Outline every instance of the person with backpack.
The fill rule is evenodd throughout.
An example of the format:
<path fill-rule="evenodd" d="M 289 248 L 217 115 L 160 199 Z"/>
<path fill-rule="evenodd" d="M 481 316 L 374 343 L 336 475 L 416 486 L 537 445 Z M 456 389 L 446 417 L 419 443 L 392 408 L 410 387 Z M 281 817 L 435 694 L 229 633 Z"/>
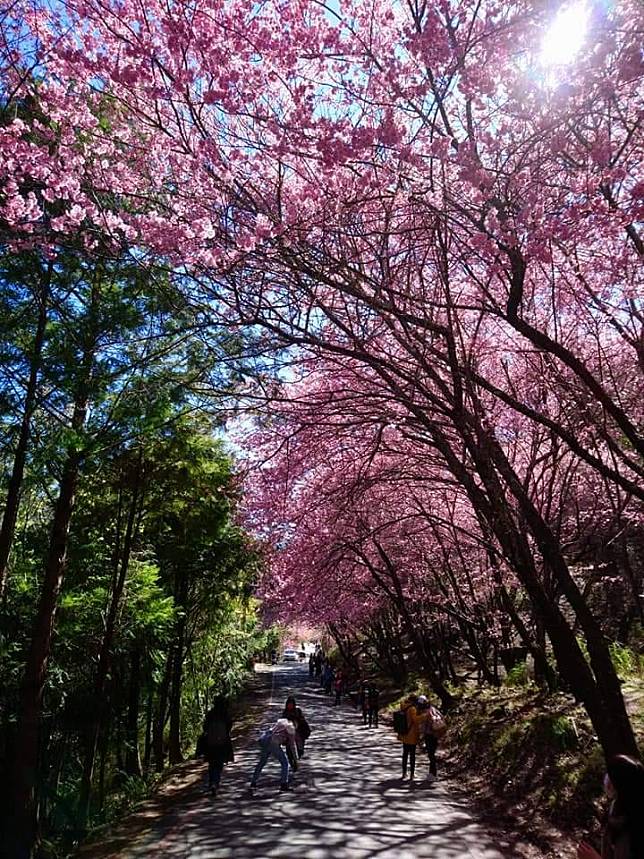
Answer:
<path fill-rule="evenodd" d="M 256 788 L 260 774 L 269 758 L 273 757 L 280 765 L 281 771 L 280 791 L 289 791 L 289 758 L 291 763 L 291 768 L 294 773 L 297 769 L 297 763 L 298 757 L 296 741 L 296 727 L 288 718 L 279 718 L 272 728 L 262 733 L 259 739 L 260 750 L 260 757 L 253 774 L 250 784 L 251 791 Z M 288 752 L 288 758 L 285 751 L 284 746 Z"/>
<path fill-rule="evenodd" d="M 233 726 L 226 699 L 222 696 L 218 696 L 213 700 L 213 704 L 204 719 L 202 736 L 199 741 L 208 765 L 208 789 L 212 795 L 216 796 L 225 764 L 234 760 L 234 755 L 230 733 Z"/>
<path fill-rule="evenodd" d="M 418 703 L 425 715 L 424 728 L 424 740 L 429 762 L 429 773 L 431 778 L 435 780 L 437 776 L 436 752 L 438 747 L 439 741 L 446 731 L 446 726 L 444 718 L 441 712 L 433 705 L 428 703 L 428 699 L 422 694 L 418 699 Z"/>
<path fill-rule="evenodd" d="M 406 779 L 408 766 L 409 766 L 410 781 L 414 779 L 415 771 L 416 749 L 421 737 L 421 731 L 424 726 L 424 714 L 417 712 L 418 697 L 412 693 L 407 699 L 401 708 L 394 713 L 393 726 L 403 747 L 402 760 L 402 778 Z"/>
<path fill-rule="evenodd" d="M 368 690 L 367 697 L 368 719 L 368 724 L 369 728 L 374 727 L 378 728 L 379 718 L 379 690 L 373 683 Z"/>
<path fill-rule="evenodd" d="M 298 757 L 300 759 L 304 757 L 304 751 L 305 741 L 310 737 L 311 729 L 300 707 L 297 707 L 295 696 L 289 696 L 286 701 L 285 707 L 282 715 L 294 724 L 296 729 L 296 742 Z"/>

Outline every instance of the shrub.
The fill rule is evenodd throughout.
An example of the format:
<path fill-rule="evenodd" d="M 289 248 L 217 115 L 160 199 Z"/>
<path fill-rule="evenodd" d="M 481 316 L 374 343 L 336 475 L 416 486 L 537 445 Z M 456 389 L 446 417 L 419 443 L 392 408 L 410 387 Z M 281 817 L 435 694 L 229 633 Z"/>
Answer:
<path fill-rule="evenodd" d="M 506 686 L 517 687 L 527 686 L 530 681 L 528 671 L 527 664 L 524 662 L 520 662 L 513 667 L 507 674 L 504 681 Z"/>
<path fill-rule="evenodd" d="M 609 646 L 612 662 L 619 677 L 623 679 L 631 677 L 642 673 L 644 667 L 642 657 L 628 646 L 623 645 L 618 642 L 613 642 Z"/>
<path fill-rule="evenodd" d="M 579 738 L 574 720 L 567 716 L 561 715 L 540 714 L 532 720 L 532 729 L 534 733 L 534 738 L 555 751 L 561 752 L 577 748 L 579 744 Z"/>

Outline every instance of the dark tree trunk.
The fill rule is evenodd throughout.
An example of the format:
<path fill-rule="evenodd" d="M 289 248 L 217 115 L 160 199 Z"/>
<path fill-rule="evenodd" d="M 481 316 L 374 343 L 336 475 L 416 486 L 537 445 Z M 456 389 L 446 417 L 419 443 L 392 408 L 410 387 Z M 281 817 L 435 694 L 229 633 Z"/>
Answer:
<path fill-rule="evenodd" d="M 111 732 L 111 727 L 107 723 L 101 733 L 99 744 L 99 767 L 98 790 L 98 801 L 99 809 L 103 809 L 105 804 L 106 790 L 106 770 L 109 751 L 109 744 Z"/>
<path fill-rule="evenodd" d="M 387 626 L 383 619 L 372 623 L 371 628 L 376 656 L 374 660 L 381 671 L 389 676 L 397 686 L 403 686 L 407 678 L 407 669 L 402 650 L 396 639 L 395 632 Z"/>
<path fill-rule="evenodd" d="M 115 724 L 115 744 L 116 766 L 120 781 L 125 768 L 124 747 L 124 737 L 122 713 L 122 703 L 119 698 L 117 706 L 114 709 L 113 717 Z"/>
<path fill-rule="evenodd" d="M 606 642 L 583 597 L 571 577 L 556 540 L 523 490 L 497 441 L 482 430 L 476 442 L 466 430 L 464 436 L 486 491 L 487 498 L 464 467 L 461 459 L 445 444 L 443 448 L 449 457 L 450 465 L 467 490 L 473 503 L 481 510 L 530 597 L 538 622 L 542 623 L 551 642 L 560 673 L 577 699 L 584 704 L 606 756 L 622 753 L 638 756 L 638 750 Z M 499 474 L 504 478 L 521 506 L 522 520 L 533 535 L 542 557 L 574 611 L 586 637 L 591 665 L 586 661 L 573 631 L 557 603 L 553 602 L 541 583 L 534 561 L 533 552 L 522 527 L 518 526 L 507 503 L 507 490 L 500 481 Z"/>
<path fill-rule="evenodd" d="M 141 776 L 142 772 L 139 745 L 138 727 L 139 719 L 140 685 L 141 655 L 140 648 L 135 645 L 132 650 L 130 661 L 130 678 L 128 694 L 127 733 L 126 770 L 128 775 Z"/>
<path fill-rule="evenodd" d="M 390 596 L 400 613 L 402 621 L 409 637 L 416 649 L 416 653 L 434 693 L 439 697 L 442 709 L 448 712 L 454 705 L 454 699 L 443 683 L 436 669 L 436 665 L 431 653 L 427 649 L 423 638 L 412 617 L 395 567 L 391 560 L 378 540 L 372 537 L 375 546 L 385 566 L 387 578 L 391 583 L 393 592 L 384 581 L 382 575 L 366 560 L 372 575 Z"/>
<path fill-rule="evenodd" d="M 0 526 L 0 601 L 3 596 L 8 574 L 8 566 L 20 502 L 20 497 L 31 430 L 31 422 L 35 407 L 42 353 L 45 336 L 50 288 L 54 262 L 49 262 L 43 276 L 43 280 L 38 300 L 38 317 L 31 358 L 29 376 L 26 389 L 23 412 L 3 514 Z"/>
<path fill-rule="evenodd" d="M 59 596 L 62 586 L 66 569 L 69 532 L 75 501 L 80 468 L 84 453 L 77 445 L 69 449 L 63 468 L 53 519 L 38 607 L 33 621 L 31 639 L 24 671 L 18 714 L 16 740 L 14 749 L 12 791 L 6 849 L 7 859 L 27 859 L 32 856 L 38 832 L 36 786 L 37 786 L 42 706 Z M 78 375 L 70 427 L 77 439 L 82 436 L 86 422 L 95 351 L 95 331 L 91 331 L 92 340 L 86 342 Z M 90 311 L 93 316 L 96 297 L 94 291 Z"/>
<path fill-rule="evenodd" d="M 143 765 L 146 773 L 149 771 L 151 762 L 152 752 L 152 739 L 153 717 L 154 710 L 153 707 L 153 690 L 151 685 L 147 693 L 146 713 L 146 721 L 144 747 L 144 758 Z"/>
<path fill-rule="evenodd" d="M 497 591 L 501 605 L 510 619 L 517 633 L 522 644 L 532 655 L 535 667 L 535 679 L 538 684 L 544 687 L 549 691 L 553 691 L 557 685 L 556 677 L 547 659 L 545 649 L 538 644 L 530 634 L 511 597 L 501 579 L 500 572 L 494 563 L 493 568 L 495 572 L 497 584 Z"/>
<path fill-rule="evenodd" d="M 626 709 L 619 680 L 612 661 L 608 645 L 600 626 L 571 575 L 556 538 L 522 489 L 502 450 L 496 441 L 486 437 L 484 456 L 494 461 L 503 477 L 511 488 L 521 507 L 525 522 L 535 539 L 544 562 L 574 612 L 585 636 L 590 662 L 589 667 L 580 649 L 573 631 L 560 610 L 544 592 L 530 565 L 527 569 L 538 619 L 543 625 L 552 645 L 563 676 L 573 692 L 584 704 L 607 757 L 621 753 L 639 757 L 638 748 Z M 529 553 L 528 541 L 523 538 L 522 554 Z"/>
<path fill-rule="evenodd" d="M 355 674 L 359 674 L 359 666 L 351 647 L 351 641 L 349 637 L 343 639 L 341 632 L 332 624 L 328 624 L 329 631 L 336 643 L 343 661 Z"/>
<path fill-rule="evenodd" d="M 183 757 L 181 745 L 181 708 L 184 658 L 186 653 L 187 610 L 188 603 L 189 581 L 187 572 L 179 566 L 175 571 L 174 598 L 178 613 L 175 631 L 171 677 L 170 697 L 169 704 L 170 710 L 169 715 L 170 719 L 168 743 L 169 764 L 176 764 L 183 761 Z"/>
<path fill-rule="evenodd" d="M 80 453 L 72 452 L 65 463 L 55 510 L 51 537 L 40 600 L 33 626 L 31 642 L 27 658 L 20 702 L 17 735 L 14 750 L 14 766 L 12 808 L 9 822 L 8 859 L 23 859 L 32 855 L 37 828 L 35 791 L 36 791 L 42 703 L 58 599 L 65 572 L 69 528 L 74 504 L 80 460 Z M 84 422 L 86 404 L 86 400 L 76 406 L 78 416 L 82 411 L 82 420 L 76 420 L 79 430 Z"/>
<path fill-rule="evenodd" d="M 166 659 L 166 663 L 162 680 L 159 688 L 157 706 L 153 729 L 153 746 L 156 772 L 162 772 L 165 766 L 164 737 L 168 704 L 168 699 L 171 680 L 171 676 L 173 661 L 173 647 L 170 647 Z"/>
<path fill-rule="evenodd" d="M 85 827 L 89 818 L 92 784 L 98 742 L 106 704 L 106 687 L 111 661 L 111 652 L 128 571 L 134 535 L 134 528 L 139 509 L 141 462 L 139 457 L 134 483 L 120 561 L 115 579 L 99 655 L 97 670 L 93 688 L 93 708 L 87 735 L 86 751 L 79 795 L 78 814 L 81 828 Z"/>
<path fill-rule="evenodd" d="M 185 615 L 178 620 L 176 635 L 172 668 L 172 676 L 170 702 L 169 744 L 168 751 L 170 764 L 176 764 L 183 761 L 183 757 L 181 745 L 181 708 L 186 622 Z"/>
<path fill-rule="evenodd" d="M 640 624 L 644 624 L 644 604 L 642 596 L 642 581 L 641 576 L 638 577 L 632 565 L 630 560 L 626 536 L 623 532 L 617 542 L 617 551 L 620 569 L 629 587 L 634 604 L 636 616 L 639 620 Z"/>

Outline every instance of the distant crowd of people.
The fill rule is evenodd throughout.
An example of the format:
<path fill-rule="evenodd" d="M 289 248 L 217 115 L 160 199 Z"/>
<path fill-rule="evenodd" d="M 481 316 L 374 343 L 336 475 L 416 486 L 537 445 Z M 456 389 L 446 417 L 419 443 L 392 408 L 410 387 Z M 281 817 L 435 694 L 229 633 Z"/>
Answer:
<path fill-rule="evenodd" d="M 580 843 L 577 850 L 577 859 L 644 859 L 644 766 L 640 760 L 624 755 L 617 755 L 609 760 L 604 781 L 605 790 L 610 800 L 604 823 L 600 851 L 585 842 Z M 393 728 L 402 747 L 401 763 L 403 780 L 416 778 L 416 749 L 425 748 L 430 781 L 437 777 L 437 748 L 447 729 L 443 714 L 423 695 L 412 694 L 407 697 L 400 708 L 393 713 Z M 290 695 L 286 700 L 281 717 L 259 736 L 259 757 L 250 781 L 251 790 L 256 788 L 263 769 L 272 757 L 280 767 L 280 791 L 290 791 L 292 777 L 305 753 L 305 744 L 311 734 L 311 727 L 295 697 Z M 380 694 L 376 684 L 365 680 L 350 683 L 351 675 L 346 669 L 335 668 L 319 647 L 308 659 L 309 676 L 337 706 L 350 694 L 364 726 L 377 729 L 379 722 Z M 215 797 L 225 764 L 233 760 L 231 733 L 232 722 L 226 700 L 217 696 L 205 718 L 197 752 L 205 757 L 208 764 L 208 790 Z"/>
<path fill-rule="evenodd" d="M 333 664 L 325 655 L 320 647 L 309 656 L 309 678 L 317 681 L 324 690 L 325 694 L 334 698 L 334 704 L 339 706 L 350 689 L 350 676 L 347 670 L 340 668 L 334 668 Z"/>

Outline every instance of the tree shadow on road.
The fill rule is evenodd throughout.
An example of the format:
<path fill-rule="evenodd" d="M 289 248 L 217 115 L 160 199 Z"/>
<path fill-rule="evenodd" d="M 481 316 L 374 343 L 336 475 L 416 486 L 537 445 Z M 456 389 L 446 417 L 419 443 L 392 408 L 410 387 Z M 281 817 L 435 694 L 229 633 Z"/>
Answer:
<path fill-rule="evenodd" d="M 252 741 L 238 751 L 234 765 L 226 769 L 220 792 L 215 800 L 198 792 L 194 783 L 178 788 L 167 808 L 159 807 L 138 839 L 120 843 L 118 852 L 85 855 L 104 859 L 108 856 L 166 859 L 262 859 L 281 856 L 290 859 L 494 859 L 518 859 L 525 855 L 516 841 L 484 825 L 472 814 L 468 801 L 455 795 L 445 783 L 431 784 L 420 780 L 414 788 L 400 779 L 400 747 L 388 729 L 364 730 L 359 713 L 347 706 L 335 707 L 294 669 L 276 672 L 269 703 L 257 721 L 275 718 L 289 692 L 293 691 L 312 724 L 313 732 L 291 792 L 279 793 L 279 767 L 271 761 L 264 770 L 257 793 L 251 798 L 248 785 L 259 751 Z"/>

